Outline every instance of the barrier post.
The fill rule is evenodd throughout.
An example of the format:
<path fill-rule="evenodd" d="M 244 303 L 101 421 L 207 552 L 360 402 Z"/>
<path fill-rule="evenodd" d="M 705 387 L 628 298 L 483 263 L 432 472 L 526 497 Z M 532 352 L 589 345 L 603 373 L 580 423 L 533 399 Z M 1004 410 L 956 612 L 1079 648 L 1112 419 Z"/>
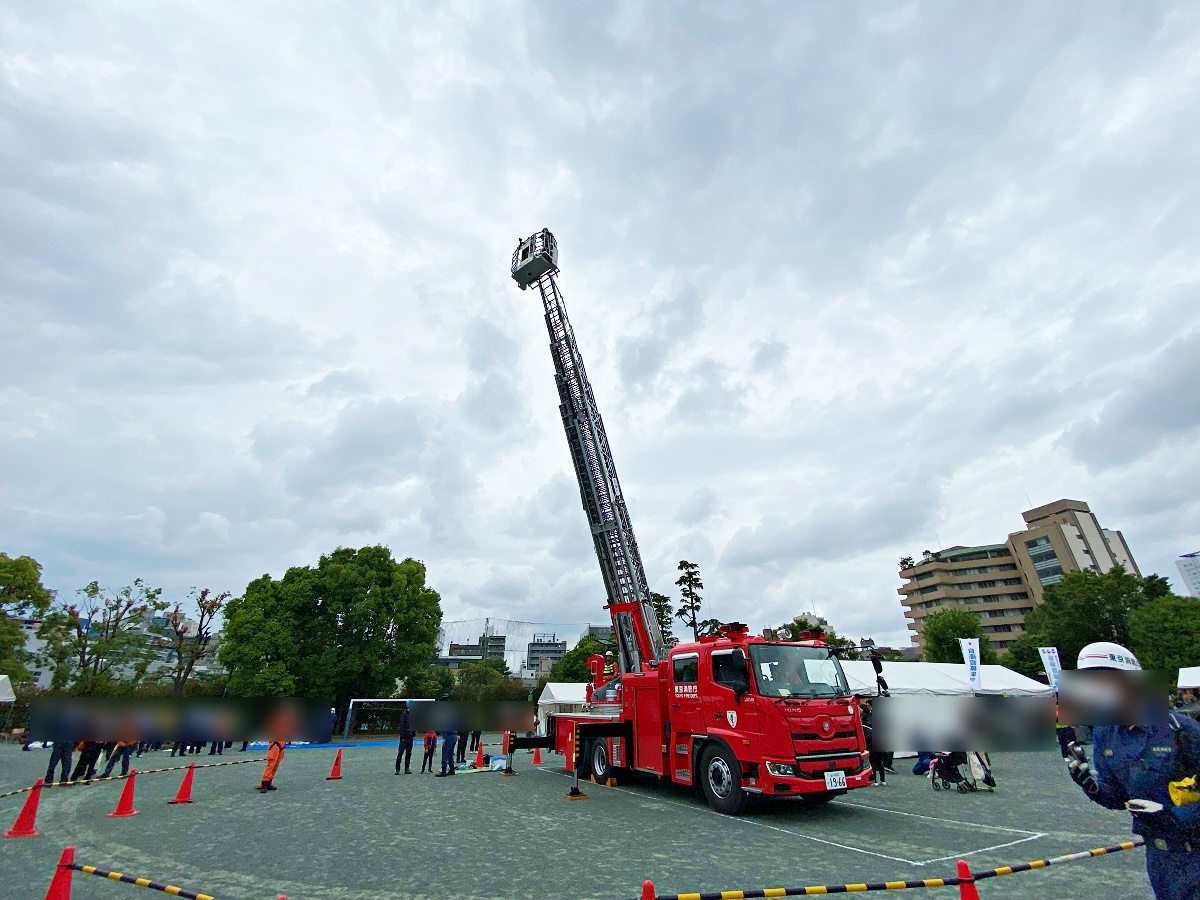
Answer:
<path fill-rule="evenodd" d="M 573 785 L 569 792 L 563 795 L 564 799 L 571 800 L 586 800 L 588 797 L 579 790 L 579 768 L 580 764 L 579 755 L 579 739 L 578 728 L 577 725 L 573 732 L 572 759 L 574 763 L 574 780 Z"/>
<path fill-rule="evenodd" d="M 54 874 L 45 895 L 45 900 L 71 900 L 72 879 L 74 871 L 71 867 L 74 862 L 74 846 L 67 846 L 61 855 Z"/>
<path fill-rule="evenodd" d="M 957 861 L 957 875 L 959 879 L 960 900 L 980 900 L 980 896 L 973 876 L 966 861 L 961 859 Z"/>
<path fill-rule="evenodd" d="M 502 776 L 509 777 L 518 775 L 513 768 L 513 759 L 514 755 L 513 744 L 513 738 L 514 736 L 512 732 L 506 732 L 507 753 L 506 756 L 506 768 L 501 772 Z"/>

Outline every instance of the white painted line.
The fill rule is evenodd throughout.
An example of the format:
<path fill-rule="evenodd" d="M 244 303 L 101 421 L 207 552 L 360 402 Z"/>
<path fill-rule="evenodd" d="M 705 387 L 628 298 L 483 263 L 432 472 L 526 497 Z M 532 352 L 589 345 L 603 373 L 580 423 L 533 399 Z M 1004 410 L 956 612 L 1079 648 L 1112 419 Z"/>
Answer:
<path fill-rule="evenodd" d="M 611 787 L 604 790 L 614 790 L 644 799 L 651 799 L 654 803 L 663 802 L 682 807 L 697 813 L 718 816 L 722 819 L 742 824 L 760 827 L 846 850 L 915 866 L 922 866 L 921 862 L 898 857 L 835 842 L 750 819 L 726 816 L 711 809 L 658 796 L 651 797 L 645 793 L 618 787 Z M 538 769 L 570 779 L 574 776 L 539 767 Z"/>
<path fill-rule="evenodd" d="M 888 808 L 865 804 L 849 802 L 844 800 L 836 800 L 837 805 L 846 806 L 898 815 L 946 824 L 958 825 L 973 829 L 981 829 L 1033 836 L 1039 834 L 1032 831 L 988 824 L 981 822 L 966 822 L 917 814 Z"/>
<path fill-rule="evenodd" d="M 1046 833 L 1039 833 L 1028 837 L 1022 838 L 1009 842 L 970 851 L 962 852 L 946 856 L 923 861 L 918 865 L 926 865 L 938 862 L 953 860 L 967 856 L 975 855 L 1012 846 L 1046 837 Z"/>

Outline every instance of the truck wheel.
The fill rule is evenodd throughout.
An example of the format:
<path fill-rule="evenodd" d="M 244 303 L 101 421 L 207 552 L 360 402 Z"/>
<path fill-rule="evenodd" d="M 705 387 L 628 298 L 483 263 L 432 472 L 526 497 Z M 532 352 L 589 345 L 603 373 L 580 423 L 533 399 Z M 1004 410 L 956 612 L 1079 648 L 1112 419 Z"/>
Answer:
<path fill-rule="evenodd" d="M 590 757 L 592 773 L 597 782 L 602 782 L 612 776 L 612 767 L 610 763 L 607 741 L 603 739 L 599 739 L 592 744 Z"/>
<path fill-rule="evenodd" d="M 740 765 L 731 750 L 721 744 L 714 744 L 703 752 L 699 778 L 707 801 L 713 809 L 723 814 L 738 815 L 745 808 L 747 797 L 741 786 L 741 770 Z"/>

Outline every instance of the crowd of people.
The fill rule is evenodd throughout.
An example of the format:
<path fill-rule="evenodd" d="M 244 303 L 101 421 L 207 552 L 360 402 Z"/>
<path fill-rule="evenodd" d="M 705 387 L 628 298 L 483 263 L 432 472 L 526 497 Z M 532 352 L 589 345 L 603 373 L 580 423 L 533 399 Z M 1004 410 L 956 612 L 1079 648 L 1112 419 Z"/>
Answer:
<path fill-rule="evenodd" d="M 482 735 L 481 731 L 448 731 L 441 732 L 442 751 L 440 772 L 434 774 L 438 777 L 453 775 L 457 764 L 466 764 L 468 752 L 475 753 L 478 749 Z M 400 730 L 401 736 L 395 763 L 395 774 L 411 774 L 411 759 L 416 737 L 412 725 L 410 711 L 406 706 L 401 713 Z M 436 731 L 426 731 L 423 736 L 423 755 L 420 773 L 433 772 L 433 759 L 439 736 Z"/>

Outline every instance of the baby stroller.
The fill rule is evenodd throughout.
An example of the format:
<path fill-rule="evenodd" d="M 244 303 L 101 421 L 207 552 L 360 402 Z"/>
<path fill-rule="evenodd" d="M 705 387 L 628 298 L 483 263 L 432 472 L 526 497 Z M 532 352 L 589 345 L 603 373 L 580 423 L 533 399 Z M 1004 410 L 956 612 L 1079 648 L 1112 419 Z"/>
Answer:
<path fill-rule="evenodd" d="M 940 752 L 935 754 L 929 766 L 929 775 L 934 790 L 950 790 L 954 788 L 960 793 L 977 791 L 977 784 L 970 771 L 968 755 L 963 752 Z M 967 773 L 963 772 L 963 767 L 967 767 Z"/>

